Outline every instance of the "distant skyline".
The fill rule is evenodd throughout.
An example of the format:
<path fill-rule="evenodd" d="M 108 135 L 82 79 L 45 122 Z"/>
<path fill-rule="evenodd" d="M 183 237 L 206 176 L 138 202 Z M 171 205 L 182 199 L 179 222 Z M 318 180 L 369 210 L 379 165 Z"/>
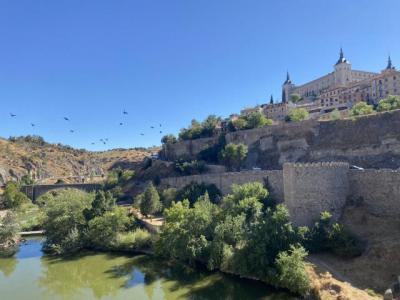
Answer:
<path fill-rule="evenodd" d="M 268 102 L 272 93 L 275 100 L 281 100 L 281 86 L 288 70 L 293 82 L 298 85 L 332 71 L 341 47 L 354 69 L 378 72 L 385 68 L 389 53 L 395 66 L 400 68 L 400 28 L 398 24 L 399 0 L 372 1 L 366 0 L 347 1 L 289 0 L 285 1 L 205 0 L 134 1 L 130 0 L 113 1 L 97 0 L 78 1 L 22 0 L 18 1 L 0 0 L 0 136 L 5 137 L 32 134 L 42 135 L 48 142 L 67 144 L 77 148 L 100 150 L 158 145 L 162 136 L 168 133 L 176 134 L 193 119 L 201 120 L 211 113 L 225 117 L 244 108 Z M 105 146 L 100 140 L 108 138 Z"/>

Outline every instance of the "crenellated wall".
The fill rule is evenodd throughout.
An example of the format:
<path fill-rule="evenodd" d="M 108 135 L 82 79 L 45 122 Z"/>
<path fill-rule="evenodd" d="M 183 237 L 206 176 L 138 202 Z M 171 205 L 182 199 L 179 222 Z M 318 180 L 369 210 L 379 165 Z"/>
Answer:
<path fill-rule="evenodd" d="M 168 178 L 162 179 L 160 188 L 174 187 L 179 189 L 192 182 L 214 184 L 220 189 L 223 194 L 228 194 L 231 190 L 231 184 L 240 184 L 257 181 L 267 185 L 272 197 L 279 202 L 283 202 L 287 207 L 295 224 L 300 225 L 312 225 L 319 217 L 321 212 L 328 211 L 333 215 L 335 221 L 341 216 L 342 210 L 347 200 L 363 200 L 370 213 L 380 216 L 400 216 L 400 171 L 387 169 L 375 170 L 371 169 L 361 170 L 349 169 L 349 164 L 341 162 L 301 163 L 285 163 L 282 170 L 266 170 L 220 173 Z"/>

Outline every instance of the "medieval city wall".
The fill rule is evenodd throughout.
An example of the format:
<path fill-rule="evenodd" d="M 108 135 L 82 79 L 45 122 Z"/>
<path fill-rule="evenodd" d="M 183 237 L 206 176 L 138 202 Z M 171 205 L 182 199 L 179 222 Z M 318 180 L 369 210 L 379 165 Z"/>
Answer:
<path fill-rule="evenodd" d="M 394 170 L 384 169 L 378 170 L 350 170 L 349 175 L 350 199 L 357 201 L 363 201 L 369 211 L 370 212 L 378 216 L 389 216 L 400 217 L 400 170 Z"/>
<path fill-rule="evenodd" d="M 242 184 L 252 182 L 261 182 L 267 186 L 273 198 L 278 202 L 283 202 L 287 207 L 295 224 L 300 225 L 312 225 L 314 221 L 318 219 L 322 211 L 329 211 L 336 221 L 341 215 L 342 210 L 348 200 L 355 201 L 362 201 L 369 212 L 378 216 L 400 216 L 400 171 L 387 169 L 376 170 L 372 169 L 360 170 L 349 169 L 348 163 L 339 162 L 301 163 L 285 163 L 282 170 L 271 170 L 218 173 L 166 178 L 162 179 L 160 187 L 165 188 L 171 187 L 179 189 L 192 182 L 214 184 L 220 189 L 223 194 L 228 194 L 231 190 L 231 184 Z"/>
<path fill-rule="evenodd" d="M 193 182 L 200 183 L 213 184 L 217 186 L 224 195 L 230 193 L 232 184 L 242 184 L 252 182 L 259 182 L 267 186 L 273 199 L 279 202 L 283 202 L 283 181 L 282 170 L 277 170 L 259 171 L 253 170 L 255 171 L 229 172 L 223 173 L 205 174 L 188 176 L 164 178 L 161 181 L 161 188 L 166 188 L 171 187 L 179 189 Z"/>
<path fill-rule="evenodd" d="M 400 110 L 382 113 L 365 117 L 361 117 L 354 120 L 350 119 L 331 121 L 323 121 L 311 120 L 295 123 L 288 123 L 249 130 L 238 131 L 226 134 L 226 143 L 245 143 L 250 150 L 245 164 L 246 168 L 259 167 L 265 169 L 282 169 L 284 162 L 310 162 L 341 161 L 367 168 L 386 168 L 395 169 L 400 167 Z M 164 147 L 165 159 L 172 160 L 188 157 L 192 159 L 202 150 L 217 143 L 218 137 L 181 142 Z"/>
<path fill-rule="evenodd" d="M 348 177 L 349 167 L 348 163 L 334 162 L 327 162 L 325 163 L 311 163 L 307 164 L 285 163 L 283 167 L 284 202 L 290 213 L 292 220 L 295 224 L 300 226 L 307 225 L 312 225 L 315 220 L 319 219 L 321 212 L 326 211 L 331 212 L 333 220 L 338 220 L 341 214 L 347 198 L 349 189 L 349 182 Z"/>

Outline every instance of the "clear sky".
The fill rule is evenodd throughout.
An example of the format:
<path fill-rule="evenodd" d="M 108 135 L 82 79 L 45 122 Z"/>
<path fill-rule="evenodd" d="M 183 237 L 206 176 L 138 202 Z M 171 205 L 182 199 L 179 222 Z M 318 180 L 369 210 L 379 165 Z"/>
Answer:
<path fill-rule="evenodd" d="M 69 144 L 75 147 L 97 150 L 119 147 L 149 146 L 160 143 L 160 137 L 166 133 L 177 133 L 194 118 L 201 120 L 210 114 L 226 116 L 243 108 L 267 102 L 271 94 L 280 101 L 282 83 L 288 69 L 295 84 L 299 84 L 332 71 L 332 65 L 337 61 L 340 45 L 356 70 L 382 71 L 390 52 L 394 64 L 400 66 L 400 0 L 337 0 L 333 1 L 311 0 L 260 1 L 246 0 L 117 0 L 0 0 L 0 137 L 30 134 L 40 134 L 48 141 Z M 106 146 L 98 141 L 102 138 L 109 138 Z M 9 113 L 17 114 L 15 118 L 10 118 Z M 129 114 L 123 116 L 124 108 Z"/>

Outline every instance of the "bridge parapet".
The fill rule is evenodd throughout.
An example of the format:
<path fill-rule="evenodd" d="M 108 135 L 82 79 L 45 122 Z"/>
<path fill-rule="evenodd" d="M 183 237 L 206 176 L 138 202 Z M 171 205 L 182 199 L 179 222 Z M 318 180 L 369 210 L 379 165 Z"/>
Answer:
<path fill-rule="evenodd" d="M 23 186 L 21 187 L 21 191 L 26 194 L 28 198 L 29 198 L 34 202 L 42 195 L 50 191 L 54 190 L 65 189 L 69 188 L 70 189 L 76 189 L 81 190 L 87 192 L 91 192 L 96 191 L 102 188 L 102 184 L 88 183 L 83 183 L 81 184 L 63 184 L 41 185 L 29 185 Z"/>

